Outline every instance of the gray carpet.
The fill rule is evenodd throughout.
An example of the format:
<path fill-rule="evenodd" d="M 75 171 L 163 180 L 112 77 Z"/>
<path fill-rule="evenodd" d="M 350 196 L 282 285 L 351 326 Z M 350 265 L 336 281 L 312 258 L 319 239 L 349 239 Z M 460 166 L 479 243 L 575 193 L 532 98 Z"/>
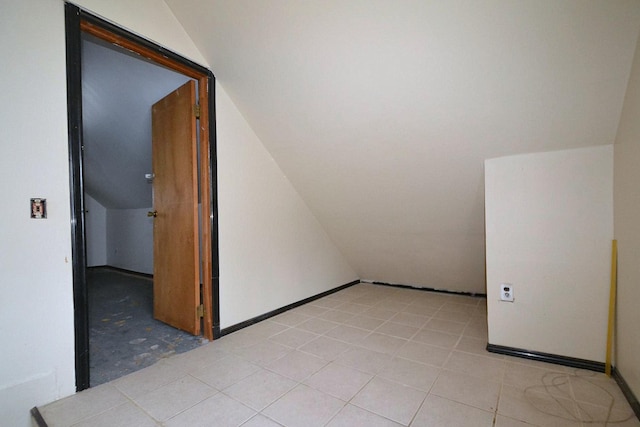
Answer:
<path fill-rule="evenodd" d="M 108 382 L 152 364 L 163 358 L 175 353 L 181 353 L 197 347 L 207 340 L 203 338 L 193 336 L 153 319 L 153 284 L 152 279 L 107 268 L 88 268 L 87 274 L 89 309 L 90 343 L 90 385 L 94 386 Z"/>

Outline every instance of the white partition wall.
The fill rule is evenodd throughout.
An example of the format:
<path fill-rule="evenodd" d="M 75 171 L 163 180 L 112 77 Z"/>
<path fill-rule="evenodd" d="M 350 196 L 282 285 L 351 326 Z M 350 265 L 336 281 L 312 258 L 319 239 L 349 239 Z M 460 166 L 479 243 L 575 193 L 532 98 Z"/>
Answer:
<path fill-rule="evenodd" d="M 610 254 L 613 235 L 613 147 L 609 145 L 589 148 L 515 156 L 486 160 L 485 165 L 485 186 L 488 323 L 490 344 L 602 362 L 605 358 L 610 272 Z M 514 289 L 514 302 L 500 302 L 500 283 L 511 283 Z"/>
<path fill-rule="evenodd" d="M 107 209 L 89 195 L 85 193 L 85 227 L 86 245 L 87 267 L 107 265 Z"/>
<path fill-rule="evenodd" d="M 615 356 L 616 368 L 625 380 L 636 397 L 640 397 L 640 314 L 640 233 L 640 37 L 636 49 L 635 57 L 615 144 L 614 203 L 615 217 L 614 221 L 615 237 L 618 241 L 618 305 Z"/>
<path fill-rule="evenodd" d="M 146 213 L 153 208 L 144 208 L 140 209 L 107 209 L 107 265 L 140 273 L 153 274 L 153 218 L 149 218 Z"/>

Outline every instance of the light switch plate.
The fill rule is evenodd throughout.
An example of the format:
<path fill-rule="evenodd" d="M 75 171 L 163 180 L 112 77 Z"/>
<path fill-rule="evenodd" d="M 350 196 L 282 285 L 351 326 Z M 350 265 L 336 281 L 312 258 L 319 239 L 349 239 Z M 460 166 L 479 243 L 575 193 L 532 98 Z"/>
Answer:
<path fill-rule="evenodd" d="M 46 219 L 47 215 L 46 204 L 46 199 L 42 198 L 30 198 L 31 214 L 31 219 Z"/>

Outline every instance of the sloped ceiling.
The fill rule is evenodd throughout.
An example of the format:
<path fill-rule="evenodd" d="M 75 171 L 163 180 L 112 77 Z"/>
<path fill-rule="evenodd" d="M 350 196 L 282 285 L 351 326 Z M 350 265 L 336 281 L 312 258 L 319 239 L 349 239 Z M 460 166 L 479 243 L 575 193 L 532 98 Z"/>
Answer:
<path fill-rule="evenodd" d="M 362 279 L 484 293 L 484 220 L 483 159 L 506 155 L 608 144 L 614 141 L 640 23 L 640 1 L 545 0 L 402 1 L 394 0 L 165 0 L 211 66 L 215 76 Z"/>
<path fill-rule="evenodd" d="M 86 35 L 82 44 L 82 68 L 84 159 L 84 177 L 85 191 L 105 207 L 115 209 L 147 208 L 152 206 L 152 187 L 144 175 L 152 172 L 151 159 L 151 106 L 156 102 L 189 79 L 182 75 L 148 62 L 124 50 Z"/>

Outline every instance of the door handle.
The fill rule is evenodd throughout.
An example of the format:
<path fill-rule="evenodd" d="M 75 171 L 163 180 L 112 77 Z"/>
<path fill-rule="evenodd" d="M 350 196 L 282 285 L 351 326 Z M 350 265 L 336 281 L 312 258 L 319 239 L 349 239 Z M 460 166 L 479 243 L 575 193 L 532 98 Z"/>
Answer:
<path fill-rule="evenodd" d="M 157 211 L 155 210 L 153 211 L 149 211 L 147 214 L 148 217 L 157 217 Z"/>

